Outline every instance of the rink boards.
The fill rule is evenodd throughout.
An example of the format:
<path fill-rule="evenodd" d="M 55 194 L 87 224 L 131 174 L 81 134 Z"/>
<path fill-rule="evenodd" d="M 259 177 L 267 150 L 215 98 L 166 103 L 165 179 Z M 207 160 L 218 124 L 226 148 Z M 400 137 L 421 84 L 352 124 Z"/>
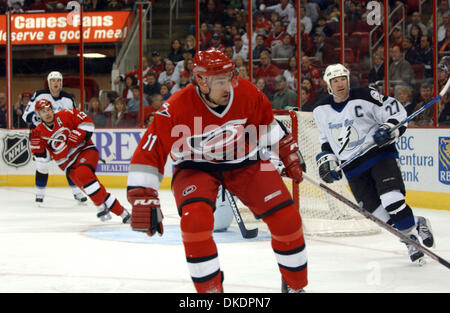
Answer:
<path fill-rule="evenodd" d="M 410 205 L 416 207 L 450 210 L 450 131 L 447 127 L 442 129 L 434 128 L 411 128 L 397 141 L 397 147 L 400 153 L 399 162 L 407 190 L 407 200 Z M 92 139 L 99 151 L 101 159 L 109 159 L 107 163 L 99 162 L 97 174 L 102 183 L 107 187 L 114 188 L 126 187 L 126 182 L 129 162 L 144 131 L 143 129 L 97 129 Z M 34 175 L 35 169 L 29 149 L 28 130 L 8 130 L 0 129 L 0 149 L 2 156 L 0 160 L 0 186 L 34 186 Z M 68 186 L 64 173 L 53 163 L 50 171 L 49 186 Z M 164 178 L 160 188 L 169 189 L 172 172 L 172 165 L 169 158 L 165 168 Z"/>

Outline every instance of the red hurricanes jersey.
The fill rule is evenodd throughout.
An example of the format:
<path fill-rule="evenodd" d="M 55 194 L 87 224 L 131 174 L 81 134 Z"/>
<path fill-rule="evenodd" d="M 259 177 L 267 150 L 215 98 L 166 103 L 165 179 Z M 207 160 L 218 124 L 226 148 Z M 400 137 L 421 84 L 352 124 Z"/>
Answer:
<path fill-rule="evenodd" d="M 202 99 L 196 86 L 192 84 L 188 86 L 171 96 L 156 113 L 152 122 L 142 138 L 131 160 L 128 178 L 128 186 L 140 186 L 158 189 L 164 170 L 164 166 L 169 155 L 179 168 L 194 168 L 209 171 L 215 171 L 231 169 L 242 167 L 254 160 L 258 160 L 262 141 L 266 144 L 276 143 L 285 134 L 274 120 L 271 103 L 251 82 L 238 78 L 238 83 L 236 87 L 231 88 L 230 100 L 225 109 L 220 114 L 208 106 Z M 273 135 L 273 128 L 278 135 Z"/>
<path fill-rule="evenodd" d="M 74 147 L 68 148 L 67 141 L 68 137 L 72 130 L 78 129 L 87 132 L 94 132 L 95 127 L 91 118 L 83 112 L 75 109 L 71 110 L 66 109 L 55 113 L 55 114 L 53 127 L 49 127 L 45 124 L 41 122 L 36 128 L 40 131 L 41 135 L 44 140 L 46 149 L 61 169 L 64 170 L 69 166 L 75 162 L 77 157 L 81 151 L 95 147 L 91 139 L 81 142 L 78 146 Z"/>

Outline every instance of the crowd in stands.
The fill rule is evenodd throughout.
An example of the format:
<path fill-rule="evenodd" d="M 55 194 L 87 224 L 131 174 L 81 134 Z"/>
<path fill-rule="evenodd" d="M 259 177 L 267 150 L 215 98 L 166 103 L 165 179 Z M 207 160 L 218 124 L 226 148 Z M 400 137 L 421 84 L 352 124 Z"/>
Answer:
<path fill-rule="evenodd" d="M 328 96 L 327 87 L 322 78 L 324 70 L 328 64 L 339 62 L 339 0 L 300 0 L 300 63 L 297 59 L 297 10 L 292 0 L 255 0 L 253 16 L 254 23 L 251 37 L 247 32 L 247 2 L 239 0 L 200 0 L 199 48 L 194 35 L 189 35 L 182 40 L 176 39 L 172 40 L 169 53 L 163 57 L 158 50 L 151 51 L 151 61 L 143 56 L 143 70 L 144 116 L 146 126 L 160 105 L 174 93 L 192 82 L 193 57 L 196 51 L 214 48 L 222 50 L 234 61 L 240 76 L 253 82 L 271 101 L 274 109 L 298 109 L 298 94 L 301 111 L 312 111 L 320 98 Z M 410 114 L 433 98 L 433 63 L 432 20 L 427 16 L 426 20 L 415 7 L 408 7 L 410 1 L 389 1 L 391 8 L 404 4 L 407 15 L 405 21 L 394 17 L 390 34 L 389 67 L 390 95 L 398 97 Z M 372 85 L 383 91 L 385 53 L 383 45 L 379 45 L 372 53 L 372 60 L 369 60 L 368 43 L 362 36 L 367 35 L 371 27 L 367 22 L 366 0 L 345 0 L 346 41 L 345 64 L 351 71 L 351 87 Z M 137 70 L 127 73 L 123 73 L 114 81 L 123 91 L 120 95 L 111 93 L 107 104 L 91 99 L 87 109 L 94 116 L 99 126 L 114 127 L 125 127 L 136 126 L 140 117 L 139 106 L 139 85 Z M 439 62 L 439 90 L 449 75 L 445 62 L 445 53 L 450 53 L 450 9 L 448 0 L 439 0 L 437 9 Z M 438 105 L 438 125 L 450 126 L 449 115 L 450 97 L 446 96 Z M 428 110 L 426 114 L 421 114 L 411 122 L 411 126 L 434 126 L 433 110 Z M 249 41 L 251 41 L 252 77 L 248 74 Z M 97 8 L 104 7 L 106 1 L 91 1 Z M 299 67 L 301 74 L 301 84 L 297 80 Z M 384 32 L 380 26 L 376 37 Z"/>
<path fill-rule="evenodd" d="M 7 10 L 13 13 L 25 13 L 31 11 L 54 12 L 62 12 L 71 11 L 73 8 L 67 8 L 68 3 L 72 0 L 0 0 L 0 14 L 4 14 Z M 136 1 L 124 0 L 84 0 L 77 2 L 83 3 L 83 11 L 105 11 L 131 9 Z"/>

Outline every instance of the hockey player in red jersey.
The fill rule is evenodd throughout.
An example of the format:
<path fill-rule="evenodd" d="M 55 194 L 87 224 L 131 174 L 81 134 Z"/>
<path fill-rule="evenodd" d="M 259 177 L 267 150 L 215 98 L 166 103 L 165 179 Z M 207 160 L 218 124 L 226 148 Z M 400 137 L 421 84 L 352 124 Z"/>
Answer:
<path fill-rule="evenodd" d="M 129 223 L 130 217 L 129 213 L 112 194 L 108 193 L 104 187 L 98 180 L 95 173 L 99 159 L 99 154 L 92 141 L 91 137 L 94 131 L 94 124 L 91 118 L 83 112 L 75 109 L 71 110 L 67 109 L 54 113 L 51 103 L 47 99 L 42 99 L 36 102 L 35 109 L 36 113 L 40 118 L 42 122 L 34 129 L 30 132 L 31 151 L 35 157 L 40 158 L 53 159 L 75 184 L 85 192 L 99 209 L 97 215 L 102 221 L 111 219 L 110 211 L 122 218 L 123 223 Z"/>
<path fill-rule="evenodd" d="M 223 274 L 220 268 L 217 248 L 212 235 L 213 231 L 215 204 L 219 186 L 224 186 L 241 200 L 257 218 L 261 219 L 268 225 L 272 238 L 272 246 L 281 273 L 283 291 L 295 292 L 303 290 L 307 283 L 307 260 L 300 213 L 295 208 L 290 194 L 274 166 L 260 154 L 261 148 L 279 146 L 279 155 L 287 170 L 287 175 L 299 184 L 302 180 L 302 159 L 292 135 L 286 133 L 274 118 L 270 101 L 251 83 L 235 76 L 234 63 L 222 51 L 212 49 L 198 52 L 194 59 L 194 71 L 195 82 L 171 96 L 156 113 L 152 122 L 140 142 L 130 162 L 128 181 L 128 199 L 132 206 L 131 228 L 136 231 L 142 231 L 151 236 L 156 233 L 163 234 L 163 217 L 157 191 L 159 187 L 168 155 L 173 159 L 175 166 L 172 182 L 173 192 L 181 218 L 180 225 L 189 271 L 197 292 L 223 292 Z"/>

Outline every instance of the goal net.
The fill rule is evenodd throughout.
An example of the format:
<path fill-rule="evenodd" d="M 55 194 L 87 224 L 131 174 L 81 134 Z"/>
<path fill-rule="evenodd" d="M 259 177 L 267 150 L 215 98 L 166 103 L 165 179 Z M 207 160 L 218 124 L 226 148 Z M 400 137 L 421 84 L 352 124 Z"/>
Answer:
<path fill-rule="evenodd" d="M 296 206 L 300 211 L 302 217 L 304 234 L 312 236 L 339 236 L 366 235 L 378 233 L 380 230 L 378 226 L 341 202 L 305 180 L 299 185 L 295 184 L 289 179 L 285 179 L 286 184 L 291 192 Z M 283 123 L 286 127 L 298 140 L 299 147 L 305 162 L 308 175 L 318 181 L 320 181 L 316 164 L 315 157 L 321 150 L 319 142 L 319 132 L 316 126 L 311 112 L 281 111 L 275 111 L 275 118 Z M 339 181 L 329 185 L 330 188 L 356 203 L 356 201 L 348 188 L 345 177 Z M 241 203 L 239 205 L 243 219 L 246 223 L 254 223 L 255 221 L 248 209 Z"/>

